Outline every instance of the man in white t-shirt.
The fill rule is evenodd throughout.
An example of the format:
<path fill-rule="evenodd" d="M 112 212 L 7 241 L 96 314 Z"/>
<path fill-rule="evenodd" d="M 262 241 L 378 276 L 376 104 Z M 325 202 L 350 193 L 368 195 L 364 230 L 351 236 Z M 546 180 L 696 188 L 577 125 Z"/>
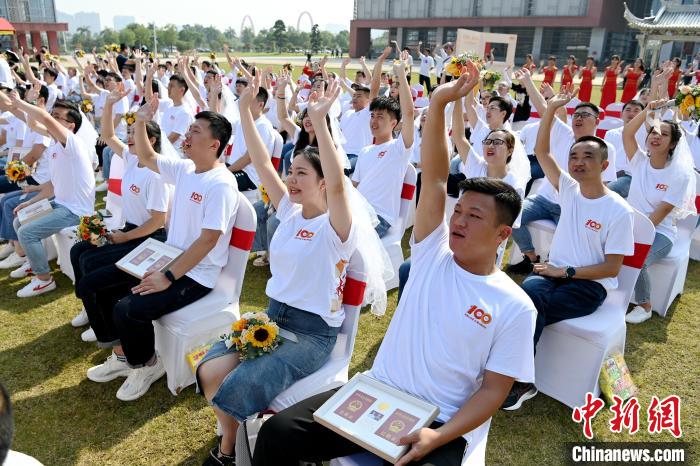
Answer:
<path fill-rule="evenodd" d="M 478 70 L 472 65 L 460 78 L 435 90 L 423 134 L 421 156 L 423 183 L 411 242 L 414 268 L 368 376 L 440 408 L 436 422 L 402 437 L 398 442 L 411 447 L 395 465 L 438 465 L 484 464 L 487 438 L 491 420 L 515 381 L 534 381 L 533 335 L 536 311 L 529 298 L 494 262 L 499 244 L 507 239 L 520 208 L 520 198 L 513 188 L 497 179 L 479 178 L 464 181 L 463 192 L 447 225 L 444 219 L 449 162 L 444 116 L 445 104 L 462 97 L 478 83 Z M 332 390 L 311 397 L 277 414 L 264 423 L 258 435 L 253 461 L 254 466 L 278 466 L 298 464 L 298 460 L 319 461 L 363 451 L 361 447 L 312 420 L 312 413 L 338 390 Z"/>
<path fill-rule="evenodd" d="M 431 73 L 435 66 L 435 61 L 431 54 L 430 50 L 428 48 L 422 49 L 422 41 L 419 41 L 417 48 L 421 62 L 419 70 L 419 84 L 424 85 L 425 93 L 428 94 L 431 90 Z"/>
<path fill-rule="evenodd" d="M 360 152 L 352 177 L 353 183 L 376 211 L 379 221 L 376 230 L 380 238 L 384 237 L 391 226 L 398 221 L 404 176 L 412 154 L 415 128 L 413 124 L 413 103 L 409 86 L 406 77 L 406 67 L 404 62 L 394 65 L 394 72 L 399 83 L 399 95 L 401 104 L 391 97 L 378 97 L 373 99 L 370 105 L 370 126 L 374 139 L 374 143 L 363 148 Z M 403 127 L 399 138 L 393 139 L 393 132 L 402 117 L 406 123 Z M 379 87 L 379 75 L 372 80 L 371 95 L 376 95 Z M 379 64 L 391 52 L 388 46 L 378 60 Z"/>
<path fill-rule="evenodd" d="M 550 152 L 551 127 L 557 109 L 566 105 L 574 96 L 569 86 L 550 99 L 540 124 L 535 151 L 538 160 L 549 182 L 556 188 L 561 206 L 561 215 L 552 241 L 549 262 L 534 264 L 534 273 L 525 279 L 522 286 L 537 308 L 537 321 L 534 338 L 535 347 L 545 326 L 564 320 L 590 315 L 603 303 L 609 291 L 618 287 L 617 278 L 625 255 L 634 254 L 633 220 L 634 211 L 625 200 L 605 186 L 602 176 L 609 163 L 607 159 L 607 146 L 603 140 L 594 136 L 583 136 L 570 147 L 567 171 L 560 167 L 554 154 Z M 538 391 L 532 383 L 515 383 L 503 407 L 506 411 L 518 409 L 524 401 L 536 395 Z"/>
<path fill-rule="evenodd" d="M 236 179 L 239 191 L 244 191 L 257 190 L 260 180 L 248 153 L 247 148 L 240 121 L 235 126 L 234 132 L 235 136 L 230 156 L 227 164 L 229 169 L 234 175 Z M 268 99 L 268 93 L 265 88 L 260 87 L 257 94 L 255 105 L 251 107 L 251 112 L 255 121 L 256 127 L 269 153 L 272 154 L 274 146 L 274 135 L 276 131 L 263 112 Z"/>
<path fill-rule="evenodd" d="M 146 123 L 152 120 L 158 106 L 158 99 L 154 97 L 138 111 L 134 137 L 135 151 L 140 164 L 160 174 L 163 181 L 175 186 L 166 244 L 184 251 L 164 272 L 153 272 L 133 281 L 133 289 L 114 306 L 111 322 L 105 322 L 119 339 L 111 346 L 121 346 L 123 355 L 112 353 L 105 362 L 88 370 L 88 379 L 98 382 L 106 382 L 126 374 L 127 378 L 117 392 L 117 398 L 123 401 L 131 401 L 145 395 L 152 383 L 164 375 L 165 369 L 155 350 L 153 321 L 200 299 L 213 289 L 223 268 L 227 264 L 229 242 L 240 197 L 236 189 L 233 177 L 219 159 L 231 136 L 231 126 L 224 116 L 210 111 L 199 112 L 187 133 L 183 147 L 187 160 L 158 155 L 153 149 L 146 134 Z"/>
<path fill-rule="evenodd" d="M 617 156 L 616 159 L 616 171 L 617 179 L 608 184 L 608 188 L 618 193 L 624 198 L 628 196 L 631 183 L 631 171 L 628 165 L 628 160 L 625 154 L 622 138 L 622 131 L 627 124 L 638 114 L 644 109 L 644 105 L 637 100 L 629 100 L 623 107 L 621 114 L 621 118 L 624 126 L 607 131 L 604 138 L 606 142 L 615 147 Z M 644 148 L 647 134 L 647 130 L 644 124 L 636 134 L 636 139 L 639 146 Z"/>
<path fill-rule="evenodd" d="M 168 95 L 172 102 L 172 106 L 167 109 L 163 114 L 161 118 L 161 128 L 168 139 L 178 151 L 180 151 L 187 131 L 194 119 L 193 109 L 184 103 L 184 97 L 188 89 L 185 78 L 178 74 L 176 74 L 170 77 L 168 84 Z"/>
<path fill-rule="evenodd" d="M 127 133 L 127 124 L 123 117 L 129 110 L 129 101 L 127 96 L 126 96 L 113 106 L 112 117 L 115 130 L 115 134 L 121 141 L 126 141 Z M 103 78 L 104 86 L 104 90 L 100 92 L 101 105 L 103 108 L 106 96 L 124 82 L 123 77 L 118 73 L 110 72 Z M 113 155 L 111 148 L 105 147 L 102 153 L 102 163 L 104 182 L 96 186 L 96 191 L 101 192 L 107 191 L 108 185 L 108 181 L 110 177 L 111 159 Z"/>
<path fill-rule="evenodd" d="M 353 83 L 351 87 L 352 92 L 351 104 L 352 108 L 343 113 L 340 119 L 340 128 L 345 140 L 343 147 L 351 163 L 351 171 L 353 171 L 357 162 L 357 158 L 362 148 L 372 143 L 372 133 L 370 127 L 370 112 L 369 108 L 370 98 L 370 88 L 364 84 Z"/>
<path fill-rule="evenodd" d="M 50 180 L 41 185 L 41 189 L 35 197 L 18 205 L 15 209 L 15 214 L 20 210 L 41 200 L 54 198 L 51 202 L 52 210 L 42 217 L 20 226 L 17 218 L 14 223 L 19 242 L 27 257 L 27 261 L 9 275 L 14 278 L 22 278 L 33 274 L 32 281 L 17 292 L 17 296 L 22 298 L 35 296 L 56 289 L 56 284 L 51 275 L 47 256 L 42 241 L 65 228 L 78 225 L 80 217 L 94 213 L 95 185 L 90 149 L 76 134 L 83 122 L 82 117 L 76 105 L 65 100 L 56 100 L 51 115 L 43 109 L 18 99 L 13 99 L 10 103 L 25 113 L 29 119 L 45 129 L 56 142 L 49 148 Z"/>
<path fill-rule="evenodd" d="M 561 211 L 555 186 L 548 182 L 544 182 L 535 196 L 526 198 L 523 207 L 521 226 L 513 231 L 513 239 L 524 256 L 522 261 L 509 267 L 508 272 L 526 274 L 530 272 L 534 263 L 538 263 L 540 259 L 536 252 L 527 225 L 532 222 L 544 219 L 558 222 Z M 581 102 L 575 108 L 572 117 L 571 125 L 564 123 L 560 118 L 556 118 L 551 126 L 552 151 L 560 167 L 566 171 L 568 165 L 569 151 L 574 142 L 585 136 L 595 136 L 597 127 L 599 123 L 599 108 L 593 104 L 586 102 Z M 545 113 L 548 106 L 544 98 L 533 82 L 528 70 L 524 68 L 516 73 L 516 77 L 526 88 L 532 104 L 541 116 Z M 616 152 L 613 146 L 604 142 L 607 147 L 607 159 L 608 163 L 602 175 L 603 183 L 611 182 L 617 179 L 615 168 L 616 158 Z"/>

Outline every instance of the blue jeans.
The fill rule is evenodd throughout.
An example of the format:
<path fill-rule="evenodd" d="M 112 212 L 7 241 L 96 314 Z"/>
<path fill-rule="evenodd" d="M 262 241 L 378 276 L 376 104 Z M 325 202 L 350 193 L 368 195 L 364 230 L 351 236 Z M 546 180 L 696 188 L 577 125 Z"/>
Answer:
<path fill-rule="evenodd" d="M 657 232 L 649 252 L 641 269 L 635 287 L 635 297 L 638 304 L 650 303 L 650 291 L 651 285 L 648 270 L 648 266 L 667 256 L 670 252 L 673 246 L 673 242 L 666 236 Z"/>
<path fill-rule="evenodd" d="M 398 274 L 399 280 L 398 294 L 397 303 L 401 298 L 403 289 L 409 277 L 410 270 L 411 266 L 411 261 L 410 257 L 405 261 L 403 262 L 399 268 Z"/>
<path fill-rule="evenodd" d="M 21 190 L 20 186 L 18 186 L 15 182 L 11 182 L 5 174 L 0 177 L 0 194 L 4 194 L 7 193 Z M 28 185 L 37 185 L 40 184 L 36 182 L 33 177 L 29 176 L 26 180 Z"/>
<path fill-rule="evenodd" d="M 293 154 L 294 144 L 292 143 L 288 143 L 283 145 L 281 157 L 282 159 L 280 166 L 280 173 L 288 174 L 290 169 L 291 163 L 291 158 Z"/>
<path fill-rule="evenodd" d="M 530 233 L 526 226 L 533 221 L 545 219 L 550 220 L 557 224 L 561 213 L 561 209 L 559 205 L 551 202 L 539 195 L 535 195 L 534 197 L 525 199 L 523 203 L 521 222 L 521 228 L 513 229 L 512 234 L 513 239 L 523 253 L 530 252 L 534 252 L 535 249 L 532 243 L 532 238 Z"/>
<path fill-rule="evenodd" d="M 253 205 L 257 215 L 257 224 L 252 251 L 254 252 L 265 251 L 269 251 L 270 243 L 275 232 L 280 223 L 276 216 L 275 212 L 268 214 L 268 207 L 261 201 L 256 201 Z"/>
<path fill-rule="evenodd" d="M 109 179 L 110 169 L 111 164 L 111 160 L 113 153 L 112 149 L 108 146 L 103 148 L 102 157 L 102 161 L 103 177 L 106 183 Z"/>
<path fill-rule="evenodd" d="M 618 177 L 617 180 L 608 183 L 607 187 L 611 190 L 615 192 L 624 198 L 627 198 L 628 196 L 631 183 L 631 176 L 626 174 Z"/>
<path fill-rule="evenodd" d="M 458 155 L 453 157 L 450 161 L 450 168 L 449 173 L 452 174 L 457 174 L 461 173 L 460 168 L 461 159 Z"/>
<path fill-rule="evenodd" d="M 31 193 L 25 194 L 20 190 L 5 194 L 0 200 L 0 239 L 8 240 L 17 240 L 17 232 L 15 231 L 13 223 L 15 218 L 13 212 L 16 207 L 21 203 L 34 197 L 38 193 Z"/>
<path fill-rule="evenodd" d="M 354 172 L 357 162 L 358 158 L 358 154 L 347 154 L 348 159 L 350 163 L 351 167 L 349 170 L 349 174 L 351 174 Z"/>
<path fill-rule="evenodd" d="M 534 336 L 534 342 L 535 348 L 545 326 L 561 321 L 584 316 L 591 314 L 602 304 L 607 295 L 607 291 L 600 283 L 590 280 L 556 278 L 555 279 L 532 274 L 524 280 L 521 286 L 531 299 L 536 307 L 537 313 L 536 326 Z"/>
<path fill-rule="evenodd" d="M 375 230 L 380 238 L 383 238 L 391 227 L 391 224 L 386 221 L 382 216 L 378 215 L 377 216 L 379 223 L 375 226 Z"/>
<path fill-rule="evenodd" d="M 274 398 L 295 382 L 311 374 L 321 368 L 329 358 L 335 344 L 340 327 L 329 327 L 319 315 L 304 311 L 270 299 L 267 315 L 280 327 L 295 334 L 297 342 L 283 339 L 281 344 L 274 352 L 244 361 L 226 376 L 213 399 L 212 404 L 237 420 L 242 421 L 251 415 L 267 408 Z M 235 346 L 228 349 L 222 340 L 214 344 L 199 364 L 200 367 L 207 361 L 236 351 Z M 196 377 L 199 388 L 199 376 L 197 371 Z"/>
<path fill-rule="evenodd" d="M 41 241 L 60 231 L 64 228 L 79 225 L 80 217 L 73 213 L 68 209 L 52 201 L 51 204 L 53 208 L 52 212 L 25 225 L 20 225 L 16 217 L 14 221 L 14 225 L 18 238 L 20 244 L 24 250 L 31 266 L 32 270 L 35 275 L 47 274 L 50 270 L 47 257 L 46 252 Z"/>

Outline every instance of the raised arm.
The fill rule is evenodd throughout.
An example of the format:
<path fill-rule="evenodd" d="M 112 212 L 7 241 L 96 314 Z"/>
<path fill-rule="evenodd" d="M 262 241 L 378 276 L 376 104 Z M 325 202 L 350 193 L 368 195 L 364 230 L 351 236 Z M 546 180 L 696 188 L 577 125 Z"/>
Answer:
<path fill-rule="evenodd" d="M 325 93 L 322 87 L 319 92 L 313 92 L 309 97 L 308 113 L 313 125 L 316 134 L 321 162 L 325 183 L 329 217 L 331 225 L 343 243 L 348 238 L 352 222 L 352 216 L 347 195 L 345 188 L 343 167 L 326 122 L 326 117 L 333 103 L 340 93 L 340 86 L 333 80 Z"/>
<path fill-rule="evenodd" d="M 410 148 L 413 144 L 415 127 L 413 123 L 414 117 L 414 109 L 412 97 L 406 74 L 408 63 L 408 52 L 402 52 L 400 56 L 401 58 L 398 63 L 392 67 L 399 83 L 399 93 L 402 116 L 402 121 L 407 123 L 401 127 L 401 134 L 406 148 Z"/>
<path fill-rule="evenodd" d="M 368 67 L 364 56 L 361 56 L 358 61 L 364 73 L 367 80 L 371 80 L 373 76 L 373 74 Z"/>
<path fill-rule="evenodd" d="M 554 188 L 558 190 L 559 184 L 559 179 L 562 171 L 550 150 L 551 128 L 558 108 L 565 106 L 578 93 L 578 89 L 574 90 L 572 85 L 562 86 L 560 93 L 551 98 L 544 114 L 541 119 L 536 141 L 535 150 L 535 155 L 547 178 Z"/>
<path fill-rule="evenodd" d="M 134 124 L 134 140 L 135 154 L 138 158 L 140 164 L 159 174 L 157 159 L 159 155 L 152 147 L 148 138 L 146 127 L 146 123 L 152 120 L 158 108 L 159 102 L 157 95 L 154 95 L 146 104 L 142 105 L 136 113 L 136 121 Z"/>
<path fill-rule="evenodd" d="M 421 194 L 417 209 L 413 233 L 415 242 L 420 242 L 435 230 L 444 218 L 447 183 L 449 172 L 449 155 L 445 133 L 445 108 L 448 103 L 466 95 L 479 83 L 479 73 L 474 63 L 468 62 L 459 78 L 436 88 L 432 96 L 426 121 L 423 130 L 423 137 L 421 143 L 421 157 L 422 179 Z"/>
<path fill-rule="evenodd" d="M 256 75 L 242 93 L 239 99 L 240 116 L 243 135 L 246 145 L 248 154 L 274 207 L 277 208 L 281 199 L 287 191 L 286 187 L 279 176 L 271 161 L 271 157 L 255 126 L 255 122 L 252 115 L 250 107 L 255 100 L 261 81 L 260 73 L 256 73 Z"/>
<path fill-rule="evenodd" d="M 340 84 L 344 91 L 352 94 L 353 92 L 352 88 L 347 84 L 346 67 L 350 62 L 350 58 L 344 58 L 341 64 L 339 73 L 340 79 Z"/>
<path fill-rule="evenodd" d="M 473 93 L 466 96 L 464 100 L 465 102 L 467 120 L 469 124 L 472 129 L 476 128 L 479 119 L 478 114 L 476 110 L 476 101 Z"/>
<path fill-rule="evenodd" d="M 466 163 L 468 155 L 472 148 L 465 135 L 464 115 L 463 111 L 464 107 L 464 102 L 462 98 L 459 98 L 454 104 L 452 115 L 452 121 L 451 130 L 452 128 L 451 138 L 457 149 L 459 155 L 463 163 Z"/>
<path fill-rule="evenodd" d="M 547 103 L 543 95 L 539 91 L 533 81 L 530 71 L 526 68 L 522 68 L 515 72 L 514 76 L 526 89 L 530 102 L 536 109 L 539 115 L 543 115 L 547 109 Z"/>
<path fill-rule="evenodd" d="M 636 134 L 641 126 L 646 122 L 649 113 L 654 113 L 656 109 L 661 107 L 667 102 L 665 98 L 661 100 L 656 100 L 651 102 L 628 123 L 623 127 L 622 136 L 623 144 L 626 155 L 629 161 L 634 157 L 638 150 L 640 150 L 636 138 Z"/>
<path fill-rule="evenodd" d="M 182 56 L 178 65 L 178 66 L 182 71 L 181 73 L 185 80 L 187 84 L 188 88 L 200 109 L 208 109 L 207 103 L 203 99 L 199 90 L 199 86 L 193 73 L 189 65 L 189 58 L 186 56 Z"/>
<path fill-rule="evenodd" d="M 382 66 L 387 57 L 391 54 L 393 49 L 390 47 L 386 47 L 381 55 L 377 58 L 372 75 L 371 83 L 370 88 L 370 101 L 377 97 L 379 93 L 381 74 Z M 409 97 L 410 95 L 410 89 L 409 91 Z"/>
<path fill-rule="evenodd" d="M 113 111 L 113 106 L 129 93 L 127 89 L 126 91 L 122 81 L 106 98 L 101 120 L 101 138 L 113 151 L 117 155 L 121 157 L 124 150 L 128 147 L 120 140 L 115 135 L 114 122 L 111 116 Z"/>
<path fill-rule="evenodd" d="M 62 125 L 57 121 L 45 110 L 19 99 L 16 93 L 12 93 L 9 97 L 3 93 L 0 93 L 0 100 L 2 100 L 4 105 L 13 106 L 26 113 L 28 117 L 35 120 L 40 124 L 44 126 L 49 133 L 51 137 L 65 146 L 69 135 L 69 130 Z"/>
<path fill-rule="evenodd" d="M 280 123 L 281 129 L 287 132 L 291 136 L 299 129 L 289 115 L 286 102 L 286 91 L 288 79 L 286 73 L 282 73 L 278 79 L 275 93 L 277 117 Z"/>
<path fill-rule="evenodd" d="M 145 95 L 144 88 L 144 80 L 142 68 L 142 62 L 143 54 L 139 49 L 138 54 L 134 51 L 135 61 L 135 84 L 137 89 L 137 93 L 143 96 Z"/>

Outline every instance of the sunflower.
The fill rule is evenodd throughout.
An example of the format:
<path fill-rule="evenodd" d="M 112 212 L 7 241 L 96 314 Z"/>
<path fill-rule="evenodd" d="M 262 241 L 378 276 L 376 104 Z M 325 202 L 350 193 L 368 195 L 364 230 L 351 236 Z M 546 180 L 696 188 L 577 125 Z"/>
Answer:
<path fill-rule="evenodd" d="M 238 320 L 232 324 L 232 330 L 235 332 L 241 332 L 247 328 L 247 324 L 248 324 L 247 320 L 243 319 L 239 319 L 241 320 Z"/>
<path fill-rule="evenodd" d="M 694 105 L 696 109 L 700 108 L 700 96 L 699 96 L 695 98 L 695 105 Z"/>
<path fill-rule="evenodd" d="M 264 348 L 272 344 L 277 336 L 278 331 L 276 327 L 269 324 L 263 324 L 265 325 L 252 326 L 246 333 L 246 340 L 253 346 L 259 348 Z"/>
<path fill-rule="evenodd" d="M 684 98 L 683 103 L 686 107 L 689 107 L 694 106 L 695 102 L 695 99 L 690 95 L 688 95 Z"/>
<path fill-rule="evenodd" d="M 135 115 L 135 114 L 131 112 L 127 112 L 123 117 L 127 125 L 130 126 L 134 124 L 136 120 Z"/>
<path fill-rule="evenodd" d="M 210 52 L 209 58 L 212 60 L 216 60 L 216 54 L 212 52 L 211 54 Z"/>

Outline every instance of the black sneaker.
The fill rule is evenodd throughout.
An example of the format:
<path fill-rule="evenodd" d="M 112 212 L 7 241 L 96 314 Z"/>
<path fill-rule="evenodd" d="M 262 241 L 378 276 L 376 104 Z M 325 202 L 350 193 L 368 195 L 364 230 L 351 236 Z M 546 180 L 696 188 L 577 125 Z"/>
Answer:
<path fill-rule="evenodd" d="M 507 271 L 512 273 L 519 274 L 528 274 L 532 272 L 534 268 L 534 264 L 540 262 L 540 256 L 538 256 L 534 262 L 527 256 L 523 254 L 523 260 L 519 263 L 508 266 Z"/>
<path fill-rule="evenodd" d="M 523 402 L 536 396 L 538 392 L 537 388 L 531 383 L 514 382 L 511 390 L 508 396 L 500 408 L 506 410 L 516 410 L 520 408 Z"/>
<path fill-rule="evenodd" d="M 224 455 L 219 452 L 219 445 L 211 449 L 208 456 L 202 464 L 202 466 L 236 466 L 235 455 Z"/>

